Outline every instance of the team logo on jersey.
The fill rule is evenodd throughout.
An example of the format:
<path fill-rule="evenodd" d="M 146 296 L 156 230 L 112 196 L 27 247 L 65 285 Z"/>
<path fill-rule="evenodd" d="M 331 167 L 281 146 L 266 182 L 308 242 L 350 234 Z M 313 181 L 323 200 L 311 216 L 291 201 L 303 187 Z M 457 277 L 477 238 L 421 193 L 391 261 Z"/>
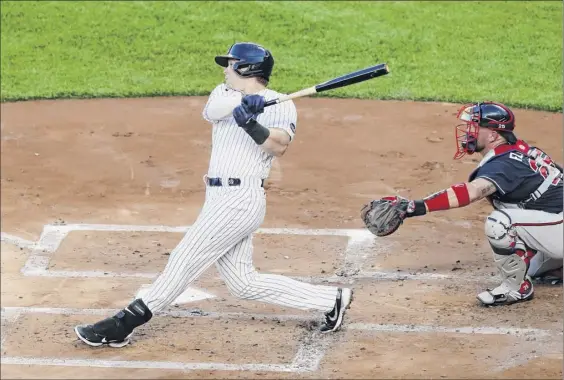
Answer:
<path fill-rule="evenodd" d="M 296 130 L 296 127 L 294 123 L 290 123 L 290 129 L 291 129 L 294 134 Z"/>

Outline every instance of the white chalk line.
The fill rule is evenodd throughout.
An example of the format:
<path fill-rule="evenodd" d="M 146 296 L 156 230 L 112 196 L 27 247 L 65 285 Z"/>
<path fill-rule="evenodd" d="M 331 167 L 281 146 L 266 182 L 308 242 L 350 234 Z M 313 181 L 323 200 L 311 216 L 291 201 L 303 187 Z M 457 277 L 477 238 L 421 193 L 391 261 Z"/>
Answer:
<path fill-rule="evenodd" d="M 159 273 L 120 273 L 100 271 L 48 271 L 49 258 L 48 254 L 56 251 L 69 232 L 76 231 L 183 232 L 189 231 L 190 226 L 171 227 L 167 226 L 148 226 L 80 224 L 46 225 L 38 242 L 34 242 L 11 235 L 2 233 L 2 241 L 33 251 L 22 272 L 29 276 L 66 277 L 124 277 L 155 278 Z M 313 371 L 318 368 L 323 357 L 327 343 L 316 339 L 312 339 L 301 345 L 291 365 L 257 364 L 234 365 L 221 363 L 186 363 L 143 361 L 98 361 L 74 359 L 44 358 L 26 358 L 10 357 L 2 359 L 2 364 L 55 365 L 78 366 L 98 366 L 116 368 L 150 368 L 190 370 L 195 369 L 292 372 Z M 367 254 L 362 253 L 367 249 L 375 250 L 375 236 L 365 230 L 341 229 L 321 229 L 261 228 L 256 233 L 316 236 L 348 236 L 345 254 L 345 270 L 339 275 L 324 277 L 306 277 L 311 282 L 351 282 L 357 279 L 396 280 L 438 280 L 456 278 L 460 281 L 462 276 L 453 276 L 439 273 L 367 272 L 362 271 Z M 450 328 L 446 327 L 405 325 L 353 324 L 343 329 L 397 332 L 431 332 L 473 334 L 524 335 L 548 336 L 553 334 L 546 330 L 513 328 L 473 327 Z M 307 316 L 281 316 L 235 313 L 202 313 L 197 311 L 171 310 L 159 314 L 181 317 L 205 316 L 215 318 L 244 318 L 288 320 L 312 320 Z M 97 309 L 15 308 L 4 308 L 1 315 L 5 320 L 7 313 L 17 318 L 21 313 L 34 312 L 45 312 L 51 314 L 72 314 L 107 315 L 117 311 Z M 465 280 L 493 279 L 493 276 L 473 276 Z M 6 334 L 2 335 L 3 346 Z"/>
<path fill-rule="evenodd" d="M 20 247 L 33 248 L 34 250 L 22 269 L 22 273 L 27 276 L 68 277 L 128 277 L 155 278 L 159 274 L 151 273 L 136 273 L 132 274 L 120 273 L 110 274 L 104 271 L 63 271 L 50 274 L 48 269 L 50 254 L 57 250 L 68 233 L 74 231 L 154 232 L 186 233 L 191 226 L 138 225 L 90 224 L 68 224 L 64 225 L 45 225 L 39 240 L 35 243 L 6 234 L 3 239 Z M 356 245 L 374 241 L 374 235 L 367 230 L 359 229 L 312 229 L 290 228 L 259 228 L 255 233 L 262 234 L 316 236 L 343 236 L 348 238 L 345 257 L 351 257 L 350 252 L 355 249 Z"/>
<path fill-rule="evenodd" d="M 232 312 L 205 312 L 198 309 L 189 310 L 183 309 L 168 309 L 154 313 L 157 315 L 187 318 L 192 317 L 224 318 L 229 319 L 257 319 L 259 320 L 268 319 L 284 321 L 307 321 L 313 319 L 311 315 L 291 315 L 293 314 L 283 315 L 254 313 Z M 121 309 L 92 309 L 70 308 L 34 307 L 2 307 L 0 311 L 2 315 L 7 314 L 7 315 L 38 314 L 69 315 L 83 315 L 106 316 L 110 316 L 118 312 Z"/>
<path fill-rule="evenodd" d="M 371 250 L 373 254 L 374 252 L 376 236 L 365 230 L 358 230 L 360 231 L 351 232 L 348 239 L 344 255 L 344 263 L 341 269 L 338 273 L 339 275 L 347 277 L 353 276 L 361 272 L 365 264 L 365 262 L 368 257 L 368 251 Z"/>
<path fill-rule="evenodd" d="M 298 348 L 296 355 L 290 364 L 237 364 L 215 363 L 193 363 L 158 361 L 124 361 L 62 358 L 18 357 L 7 356 L 2 358 L 1 364 L 85 367 L 118 368 L 153 369 L 182 370 L 186 371 L 195 370 L 248 371 L 289 372 L 312 372 L 317 370 L 324 354 L 324 347 L 322 343 L 312 337 L 308 337 Z M 309 321 L 312 317 L 297 315 L 276 315 L 245 313 L 224 313 L 183 310 L 165 310 L 155 314 L 176 317 L 204 317 L 213 318 L 269 320 L 286 321 Z M 1 311 L 2 318 L 15 322 L 15 318 L 24 314 L 85 315 L 91 315 L 108 316 L 117 313 L 119 309 L 89 309 L 67 308 L 17 307 L 3 307 Z M 3 333 L 2 340 L 2 350 L 7 335 Z"/>
<path fill-rule="evenodd" d="M 28 240 L 9 234 L 2 232 L 0 234 L 0 241 L 8 243 L 24 249 L 31 249 L 35 248 L 36 244 L 35 242 Z"/>
<path fill-rule="evenodd" d="M 527 348 L 535 348 L 534 353 L 528 349 L 524 350 L 522 345 L 504 347 L 506 351 L 506 359 L 504 360 L 496 366 L 493 372 L 498 373 L 518 366 L 525 365 L 530 361 L 536 358 L 545 358 L 554 355 L 555 353 L 560 356 L 559 360 L 562 360 L 562 339 L 553 339 L 549 340 L 540 338 L 537 342 L 536 340 L 532 346 L 529 341 L 527 344 Z"/>
<path fill-rule="evenodd" d="M 351 284 L 357 281 L 366 279 L 386 281 L 419 280 L 419 281 L 432 280 L 446 280 L 456 278 L 457 282 L 472 283 L 496 279 L 498 277 L 483 275 L 459 275 L 455 276 L 438 273 L 431 273 L 387 272 L 383 271 L 375 272 L 361 272 L 354 274 L 342 276 L 338 275 L 324 276 L 287 276 L 291 278 L 316 284 L 325 283 L 347 283 Z M 154 272 L 122 272 L 100 271 L 78 271 L 54 270 L 39 268 L 31 268 L 25 265 L 21 272 L 25 276 L 45 277 L 60 278 L 142 278 L 153 279 L 157 278 L 160 273 Z"/>
<path fill-rule="evenodd" d="M 0 330 L 0 350 L 4 350 L 4 344 L 10 327 L 9 325 L 13 324 L 19 318 L 20 314 L 17 310 L 11 310 L 13 311 L 2 312 L 0 315 L 2 322 L 2 327 Z"/>
<path fill-rule="evenodd" d="M 26 276 L 54 277 L 67 278 L 140 278 L 155 279 L 160 274 L 153 272 L 136 272 L 86 271 L 48 270 L 49 256 L 41 256 L 40 252 L 54 252 L 60 245 L 62 241 L 70 231 L 84 230 L 101 231 L 146 231 L 185 232 L 190 227 L 146 226 L 112 225 L 71 225 L 46 225 L 39 242 L 35 243 L 14 237 L 5 238 L 12 243 L 35 248 L 35 252 L 28 259 L 21 272 Z M 314 283 L 343 282 L 353 283 L 355 279 L 396 280 L 439 280 L 453 278 L 453 276 L 443 274 L 429 273 L 385 272 L 365 272 L 361 270 L 366 255 L 356 254 L 365 250 L 369 247 L 374 247 L 375 237 L 369 231 L 346 229 L 341 230 L 331 229 L 319 229 L 315 230 L 299 229 L 273 228 L 269 229 L 260 229 L 261 233 L 308 235 L 346 236 L 350 237 L 345 252 L 345 262 L 352 262 L 352 269 L 333 276 L 299 276 L 295 279 L 305 279 Z M 484 279 L 473 276 L 467 280 L 479 280 Z M 460 280 L 462 276 L 455 276 Z"/>
<path fill-rule="evenodd" d="M 34 268 L 24 267 L 21 272 L 24 276 L 37 277 L 67 278 L 141 278 L 154 279 L 158 277 L 159 273 L 147 272 L 148 273 L 140 272 L 120 272 L 98 271 L 77 271 L 53 270 L 38 268 Z"/>
<path fill-rule="evenodd" d="M 528 342 L 524 343 L 529 349 L 523 351 L 523 344 L 519 344 L 513 348 L 511 346 L 502 348 L 508 350 L 502 363 L 495 365 L 494 374 L 524 364 L 536 357 L 543 357 L 548 354 L 561 350 L 563 332 L 559 330 L 549 330 L 529 328 L 497 327 L 473 327 L 469 326 L 461 327 L 452 327 L 421 325 L 406 325 L 382 324 L 382 325 L 358 323 L 351 323 L 345 329 L 353 330 L 377 332 L 404 333 L 429 333 L 450 334 L 483 335 L 511 336 L 523 339 L 527 339 Z M 535 348 L 535 354 L 531 354 L 530 348 Z M 528 341 L 531 339 L 535 342 Z"/>
<path fill-rule="evenodd" d="M 300 345 L 294 358 L 290 364 L 242 364 L 238 365 L 221 363 L 191 363 L 152 361 L 129 361 L 51 358 L 23 357 L 2 357 L 2 364 L 24 365 L 119 368 L 154 369 L 181 370 L 185 371 L 196 370 L 255 371 L 282 372 L 314 372 L 318 369 L 328 346 L 337 338 L 334 334 L 320 340 L 319 333 L 315 332 L 310 336 L 306 337 Z M 561 336 L 561 331 L 526 328 L 502 327 L 450 327 L 426 325 L 411 325 L 353 323 L 343 326 L 343 330 L 355 330 L 375 332 L 410 333 L 431 333 L 481 335 L 507 335 L 540 339 Z M 156 314 L 180 317 L 200 317 L 242 319 L 261 319 L 285 321 L 303 321 L 312 320 L 312 316 L 302 315 L 275 315 L 250 313 L 229 313 L 207 312 L 184 310 L 167 310 Z M 5 307 L 1 309 L 2 317 L 14 319 L 23 314 L 38 314 L 93 315 L 107 316 L 119 311 L 115 309 L 44 308 L 40 307 Z M 541 347 L 544 342 L 539 342 L 535 345 Z M 520 358 L 514 358 L 520 362 Z"/>
<path fill-rule="evenodd" d="M 346 330 L 355 330 L 385 332 L 398 332 L 407 333 L 411 332 L 428 333 L 445 333 L 491 335 L 542 336 L 563 335 L 563 331 L 531 328 L 501 327 L 474 327 L 470 326 L 462 327 L 451 327 L 428 325 L 375 324 L 371 323 L 349 323 L 342 327 Z M 318 319 L 309 314 L 299 315 L 288 315 L 233 312 L 204 312 L 200 310 L 178 310 L 170 309 L 155 313 L 158 315 L 178 317 L 201 317 L 235 319 L 251 319 L 289 321 L 310 321 Z M 2 307 L 0 311 L 2 315 L 43 314 L 68 315 L 87 315 L 108 316 L 117 313 L 120 309 L 93 309 L 71 308 L 29 307 Z"/>
<path fill-rule="evenodd" d="M 334 341 L 331 336 L 321 336 L 321 332 L 314 332 L 304 338 L 301 343 L 297 353 L 294 358 L 291 365 L 297 372 L 303 372 L 307 370 L 312 371 L 316 371 L 319 367 L 324 356 L 327 348 L 332 341 Z"/>
<path fill-rule="evenodd" d="M 541 337 L 559 335 L 563 335 L 562 331 L 531 328 L 497 327 L 473 327 L 469 326 L 463 327 L 450 327 L 427 325 L 405 325 L 383 324 L 351 323 L 345 327 L 350 330 L 385 332 L 420 333 L 434 333 L 457 334 L 495 335 L 531 336 L 537 337 Z"/>
<path fill-rule="evenodd" d="M 45 225 L 42 234 L 36 243 L 3 233 L 3 239 L 18 246 L 34 249 L 21 271 L 22 275 L 29 276 L 71 278 L 140 278 L 155 279 L 160 273 L 146 272 L 117 272 L 94 270 L 96 271 L 52 270 L 48 269 L 50 254 L 56 251 L 69 232 L 76 231 L 110 231 L 117 232 L 121 231 L 138 232 L 187 232 L 191 226 L 137 225 L 88 224 L 68 224 L 66 225 Z M 257 230 L 257 233 L 268 234 L 314 236 L 342 236 L 349 237 L 345 251 L 345 266 L 333 276 L 303 276 L 294 278 L 307 280 L 314 283 L 342 282 L 353 283 L 358 279 L 389 280 L 440 280 L 453 278 L 456 276 L 434 273 L 418 273 L 375 271 L 362 271 L 367 254 L 369 248 L 372 252 L 375 248 L 376 237 L 368 231 L 363 229 L 310 229 L 288 228 L 262 228 Z M 457 279 L 472 282 L 483 280 L 483 277 L 470 276 L 466 279 L 458 274 Z"/>
<path fill-rule="evenodd" d="M 21 365 L 52 366 L 79 367 L 116 368 L 143 369 L 178 370 L 184 371 L 203 370 L 234 371 L 252 371 L 275 372 L 306 372 L 311 370 L 307 369 L 296 368 L 290 365 L 276 364 L 237 364 L 215 363 L 193 363 L 177 362 L 155 361 L 136 361 L 114 360 L 56 358 L 22 357 L 14 357 L 9 356 L 1 358 L 1 365 Z"/>
<path fill-rule="evenodd" d="M 74 231 L 100 231 L 123 232 L 159 232 L 186 233 L 191 227 L 191 225 L 181 226 L 151 225 L 131 225 L 109 224 L 68 224 L 64 225 L 44 225 L 50 231 L 61 233 L 66 233 Z M 321 229 L 287 228 L 258 228 L 255 233 L 264 234 L 270 234 L 318 236 L 345 236 L 343 237 L 373 234 L 368 231 L 361 229 Z"/>
<path fill-rule="evenodd" d="M 22 248 L 30 248 L 52 253 L 56 251 L 69 232 L 78 231 L 99 231 L 122 232 L 157 232 L 186 233 L 192 226 L 139 225 L 88 224 L 48 225 L 44 226 L 42 233 L 38 241 L 34 242 L 9 234 L 1 232 L 1 240 L 15 245 Z M 312 229 L 290 228 L 260 228 L 254 233 L 261 234 L 291 235 L 314 236 L 338 236 L 369 239 L 372 234 L 368 231 L 360 229 Z"/>

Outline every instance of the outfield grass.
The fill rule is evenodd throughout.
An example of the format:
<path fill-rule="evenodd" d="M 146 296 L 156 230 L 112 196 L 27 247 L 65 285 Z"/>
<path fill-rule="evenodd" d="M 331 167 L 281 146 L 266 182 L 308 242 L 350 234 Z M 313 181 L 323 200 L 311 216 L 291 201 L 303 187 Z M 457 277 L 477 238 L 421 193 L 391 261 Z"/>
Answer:
<path fill-rule="evenodd" d="M 148 96 L 153 95 L 206 95 L 224 76 L 213 60 L 214 55 L 225 52 L 233 41 L 256 41 L 270 48 L 276 60 L 271 86 L 279 91 L 292 92 L 348 72 L 382 62 L 389 63 L 391 75 L 321 94 L 327 96 L 397 99 L 433 100 L 460 102 L 492 99 L 515 106 L 562 111 L 562 2 L 301 2 L 145 2 L 28 2 L 2 1 L 1 61 L 2 101 L 39 98 Z"/>

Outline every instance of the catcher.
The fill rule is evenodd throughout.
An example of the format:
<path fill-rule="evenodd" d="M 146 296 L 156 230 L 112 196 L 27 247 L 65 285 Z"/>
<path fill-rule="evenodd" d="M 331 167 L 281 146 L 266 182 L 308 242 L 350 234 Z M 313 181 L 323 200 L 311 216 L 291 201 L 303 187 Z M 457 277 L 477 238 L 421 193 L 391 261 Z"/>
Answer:
<path fill-rule="evenodd" d="M 514 135 L 515 117 L 512 111 L 502 103 L 484 102 L 465 106 L 458 111 L 457 118 L 465 122 L 456 127 L 457 151 L 453 159 L 459 159 L 466 154 L 480 153 L 483 158 L 474 171 L 470 174 L 468 182 L 456 184 L 420 200 L 409 200 L 399 196 L 392 196 L 373 201 L 363 207 L 361 217 L 368 229 L 377 236 L 387 236 L 396 231 L 406 218 L 424 215 L 428 213 L 466 206 L 486 197 L 495 210 L 485 220 L 485 233 L 493 252 L 494 262 L 498 269 L 502 280 L 499 286 L 481 293 L 476 297 L 485 305 L 503 305 L 532 299 L 534 294 L 532 278 L 553 276 L 561 281 L 563 261 L 563 177 L 562 168 L 540 149 L 529 145 Z"/>

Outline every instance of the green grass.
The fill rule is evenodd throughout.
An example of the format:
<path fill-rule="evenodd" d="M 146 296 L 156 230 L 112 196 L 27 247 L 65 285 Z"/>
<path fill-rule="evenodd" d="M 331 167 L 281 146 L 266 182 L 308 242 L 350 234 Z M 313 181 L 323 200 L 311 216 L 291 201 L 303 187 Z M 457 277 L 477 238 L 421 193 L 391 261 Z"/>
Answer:
<path fill-rule="evenodd" d="M 214 55 L 225 52 L 234 41 L 256 41 L 270 48 L 276 61 L 271 87 L 283 92 L 292 92 L 358 69 L 384 62 L 389 64 L 391 75 L 321 94 L 325 96 L 465 102 L 486 99 L 500 101 L 513 106 L 562 111 L 562 2 L 321 2 L 281 1 L 259 2 L 43 2 L 2 1 L 1 58 L 1 101 L 46 98 L 93 97 L 122 97 L 168 95 L 205 95 L 224 77 L 213 59 Z"/>

